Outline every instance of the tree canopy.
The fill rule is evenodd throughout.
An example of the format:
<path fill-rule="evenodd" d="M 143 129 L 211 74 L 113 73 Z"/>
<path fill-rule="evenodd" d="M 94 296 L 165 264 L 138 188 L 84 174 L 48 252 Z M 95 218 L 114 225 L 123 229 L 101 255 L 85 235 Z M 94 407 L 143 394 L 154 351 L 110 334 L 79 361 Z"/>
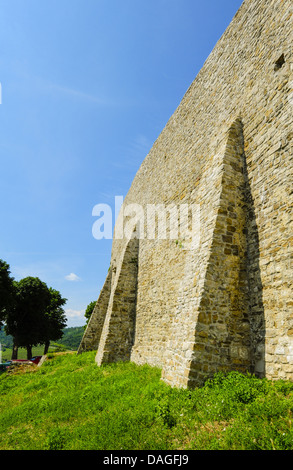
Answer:
<path fill-rule="evenodd" d="M 90 318 L 96 304 L 96 301 L 92 301 L 87 307 L 84 315 L 87 320 L 86 319 L 86 324 L 88 324 Z"/>
<path fill-rule="evenodd" d="M 45 354 L 49 346 L 50 341 L 62 338 L 62 329 L 67 325 L 63 307 L 67 300 L 62 298 L 60 293 L 54 289 L 50 288 L 37 277 L 27 277 L 17 282 L 14 280 L 14 301 L 8 312 L 5 321 L 6 321 L 5 332 L 14 337 L 13 359 L 17 358 L 17 353 L 18 347 L 26 347 L 28 358 L 31 358 L 32 347 L 41 344 L 45 344 Z"/>
<path fill-rule="evenodd" d="M 3 321 L 5 321 L 8 311 L 11 306 L 13 302 L 14 296 L 14 280 L 12 276 L 11 278 L 10 271 L 10 266 L 4 261 L 0 258 L 0 329 L 3 324 Z"/>
<path fill-rule="evenodd" d="M 16 353 L 17 347 L 27 347 L 29 356 L 29 349 L 31 350 L 32 346 L 39 344 L 40 332 L 46 311 L 50 301 L 50 293 L 47 285 L 38 278 L 31 277 L 27 277 L 17 282 L 18 281 L 14 281 L 15 295 L 14 304 L 7 316 L 5 329 L 6 333 L 12 335 L 14 339 L 14 349 Z"/>
<path fill-rule="evenodd" d="M 50 301 L 46 311 L 42 332 L 43 337 L 38 341 L 45 344 L 44 355 L 48 352 L 49 345 L 51 340 L 56 341 L 60 339 L 63 334 L 63 329 L 67 326 L 65 313 L 63 307 L 67 300 L 61 296 L 60 292 L 52 288 L 49 288 L 50 296 Z"/>

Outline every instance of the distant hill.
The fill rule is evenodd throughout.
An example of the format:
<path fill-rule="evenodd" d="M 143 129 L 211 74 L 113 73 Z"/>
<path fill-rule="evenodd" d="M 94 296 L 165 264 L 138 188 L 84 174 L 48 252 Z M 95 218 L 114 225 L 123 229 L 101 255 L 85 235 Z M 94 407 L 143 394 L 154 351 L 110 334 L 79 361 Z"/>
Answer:
<path fill-rule="evenodd" d="M 77 350 L 81 341 L 84 331 L 84 327 L 71 327 L 63 329 L 63 337 L 59 340 L 53 343 L 57 344 L 56 343 L 64 346 L 68 349 L 73 350 Z M 6 335 L 3 328 L 0 332 L 0 341 L 3 350 L 6 348 L 11 349 L 13 345 L 13 339 L 11 335 Z"/>
<path fill-rule="evenodd" d="M 13 344 L 13 340 L 12 336 L 8 335 L 5 334 L 4 329 L 3 327 L 0 332 L 0 342 L 2 346 L 2 350 L 5 348 L 12 348 Z"/>
<path fill-rule="evenodd" d="M 56 343 L 61 344 L 72 350 L 77 350 L 80 344 L 84 331 L 84 327 L 82 326 L 80 327 L 75 327 L 65 328 L 63 331 L 63 337 L 59 340 L 54 343 Z"/>

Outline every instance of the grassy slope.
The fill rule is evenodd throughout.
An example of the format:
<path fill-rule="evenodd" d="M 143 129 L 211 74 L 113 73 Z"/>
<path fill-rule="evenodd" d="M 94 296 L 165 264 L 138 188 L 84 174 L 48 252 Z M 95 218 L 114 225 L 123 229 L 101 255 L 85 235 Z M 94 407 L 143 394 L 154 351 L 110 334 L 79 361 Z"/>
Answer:
<path fill-rule="evenodd" d="M 291 425 L 293 406 L 293 382 L 273 382 L 246 377 L 237 373 L 230 374 L 225 378 L 221 374 L 216 376 L 214 383 L 207 383 L 205 387 L 193 391 L 173 389 L 160 382 L 160 370 L 146 366 L 138 366 L 129 362 L 97 367 L 94 361 L 94 353 L 57 355 L 47 361 L 39 368 L 33 367 L 25 373 L 1 374 L 0 379 L 0 449 L 77 449 L 129 450 L 212 449 L 293 449 L 293 431 Z"/>

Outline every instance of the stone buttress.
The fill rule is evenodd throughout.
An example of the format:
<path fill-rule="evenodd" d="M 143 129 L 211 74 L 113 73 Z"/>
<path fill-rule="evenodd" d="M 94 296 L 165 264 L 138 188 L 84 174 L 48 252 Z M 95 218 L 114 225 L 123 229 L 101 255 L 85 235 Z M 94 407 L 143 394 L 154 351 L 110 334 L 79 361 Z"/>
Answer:
<path fill-rule="evenodd" d="M 196 387 L 218 371 L 238 370 L 273 379 L 293 379 L 293 191 L 293 2 L 289 0 L 245 0 L 229 26 L 218 42 L 141 165 L 124 200 L 121 221 L 126 210 L 137 205 L 142 208 L 143 221 L 120 238 L 114 236 L 109 271 L 78 351 L 96 350 L 96 364 L 131 360 L 139 365 L 145 363 L 162 368 L 162 379 L 169 384 L 180 387 Z M 199 241 L 193 246 L 181 230 L 176 238 L 171 236 L 171 224 L 165 237 L 159 237 L 159 218 L 154 219 L 158 225 L 153 236 L 149 236 L 148 206 L 167 209 L 165 214 L 168 224 L 175 220 L 182 207 L 199 207 L 199 215 L 193 226 Z M 128 212 L 124 221 L 127 227 L 132 215 Z"/>

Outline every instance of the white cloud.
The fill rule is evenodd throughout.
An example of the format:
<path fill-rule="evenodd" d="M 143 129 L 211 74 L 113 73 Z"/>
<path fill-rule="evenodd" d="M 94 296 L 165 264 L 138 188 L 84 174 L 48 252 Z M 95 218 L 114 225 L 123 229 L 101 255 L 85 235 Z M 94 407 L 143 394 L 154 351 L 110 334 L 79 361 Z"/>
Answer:
<path fill-rule="evenodd" d="M 79 318 L 84 316 L 85 311 L 83 308 L 83 310 L 65 309 L 65 313 L 67 317 L 68 318 L 72 319 L 75 318 Z"/>
<path fill-rule="evenodd" d="M 69 281 L 78 281 L 81 279 L 74 273 L 70 273 L 69 275 L 65 276 L 65 279 Z"/>

